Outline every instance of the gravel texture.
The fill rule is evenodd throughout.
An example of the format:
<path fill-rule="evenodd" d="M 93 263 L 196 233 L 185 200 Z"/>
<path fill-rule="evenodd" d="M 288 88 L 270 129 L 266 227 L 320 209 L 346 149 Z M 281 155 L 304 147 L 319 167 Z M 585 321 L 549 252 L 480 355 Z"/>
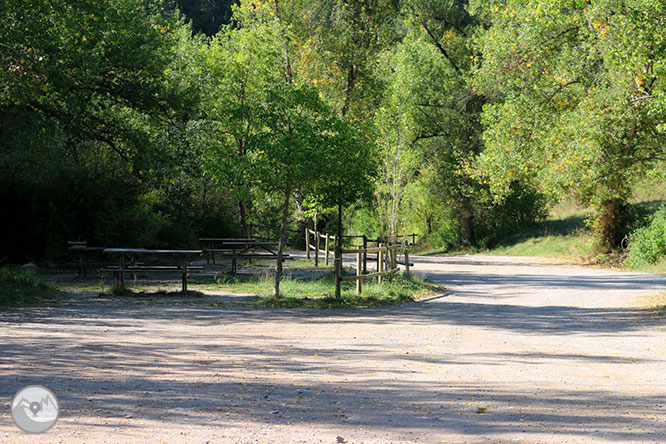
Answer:
<path fill-rule="evenodd" d="M 0 443 L 39 443 L 439 443 L 661 443 L 666 442 L 666 322 L 640 306 L 640 297 L 658 293 L 666 287 L 666 276 L 626 273 L 548 263 L 542 259 L 472 256 L 414 257 L 416 271 L 447 287 L 446 293 L 428 300 L 398 306 L 363 310 L 319 310 L 230 308 L 173 303 L 138 305 L 85 293 L 74 295 L 71 301 L 46 307 L 0 313 Z M 28 384 L 42 384 L 56 392 L 62 408 L 59 423 L 45 435 L 22 434 L 11 422 L 9 404 L 13 393 Z"/>

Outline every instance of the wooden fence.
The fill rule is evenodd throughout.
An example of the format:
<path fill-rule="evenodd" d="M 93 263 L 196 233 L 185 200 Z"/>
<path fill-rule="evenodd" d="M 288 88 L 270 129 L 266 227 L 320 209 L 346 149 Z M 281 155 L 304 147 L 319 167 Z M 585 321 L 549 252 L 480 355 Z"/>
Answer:
<path fill-rule="evenodd" d="M 315 267 L 319 265 L 319 255 L 322 238 L 324 241 L 324 245 L 325 265 L 329 265 L 329 258 L 331 251 L 331 245 L 334 245 L 335 240 L 335 236 L 305 228 L 305 242 L 307 259 L 311 259 L 311 251 L 314 250 Z M 314 244 L 311 244 L 311 240 L 310 236 L 313 236 Z M 333 244 L 330 244 L 332 240 Z"/>
<path fill-rule="evenodd" d="M 382 283 L 383 277 L 395 273 L 399 270 L 397 258 L 399 248 L 403 248 L 407 245 L 400 243 L 386 243 L 379 240 L 369 239 L 365 236 L 342 236 L 352 238 L 363 238 L 363 245 L 349 249 L 341 249 L 341 254 L 357 254 L 356 276 L 342 276 L 342 267 L 335 266 L 336 280 L 338 284 L 343 281 L 356 281 L 356 289 L 359 295 L 362 291 L 362 280 L 377 277 L 378 283 Z M 321 240 L 325 240 L 325 264 L 329 265 L 329 257 L 331 250 L 331 241 L 335 242 L 335 236 L 305 228 L 306 252 L 307 258 L 311 260 L 311 252 L 314 251 L 315 266 L 319 265 L 319 252 L 321 248 Z M 367 273 L 367 255 L 377 253 L 377 272 Z M 409 276 L 410 270 L 409 254 L 406 247 L 403 251 L 404 256 L 405 274 Z M 379 246 L 367 248 L 368 242 L 376 242 Z M 339 258 L 340 264 L 343 259 Z"/>
<path fill-rule="evenodd" d="M 384 276 L 395 273 L 400 270 L 397 264 L 397 249 L 403 245 L 397 244 L 388 245 L 390 244 L 380 243 L 378 247 L 347 249 L 342 250 L 342 254 L 357 254 L 356 276 L 341 276 L 341 269 L 336 269 L 336 280 L 343 281 L 356 281 L 356 290 L 359 295 L 362 291 L 362 281 L 366 279 L 377 277 L 380 285 Z M 369 253 L 378 253 L 378 271 L 373 273 L 364 273 L 363 266 L 363 259 Z M 409 258 L 407 250 L 405 250 L 405 274 L 409 275 Z M 384 268 L 388 265 L 388 269 Z"/>

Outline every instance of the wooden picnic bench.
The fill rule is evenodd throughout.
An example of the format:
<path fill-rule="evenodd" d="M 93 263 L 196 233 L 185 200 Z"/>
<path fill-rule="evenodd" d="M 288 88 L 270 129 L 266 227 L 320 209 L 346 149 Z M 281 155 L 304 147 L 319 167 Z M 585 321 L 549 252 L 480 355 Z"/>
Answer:
<path fill-rule="evenodd" d="M 216 252 L 218 257 L 224 257 L 231 258 L 231 273 L 235 275 L 237 268 L 237 259 L 277 259 L 277 252 L 274 248 L 278 246 L 278 242 L 268 242 L 255 239 L 229 238 L 200 238 L 199 241 L 207 246 L 203 251 L 207 256 L 208 264 L 212 260 L 214 265 L 216 262 Z M 283 262 L 291 257 L 287 254 L 283 254 Z"/>
<path fill-rule="evenodd" d="M 104 251 L 105 247 L 89 247 L 87 241 L 68 241 L 68 250 L 76 252 L 80 255 L 77 262 L 79 276 L 87 277 L 87 265 L 106 265 L 106 262 L 89 262 L 89 254 L 100 253 Z"/>
<path fill-rule="evenodd" d="M 187 291 L 187 278 L 189 273 L 202 271 L 204 267 L 190 265 L 190 258 L 201 255 L 203 250 L 163 250 L 141 249 L 113 248 L 104 248 L 103 253 L 116 256 L 116 265 L 107 266 L 101 271 L 114 273 L 116 280 L 116 285 L 120 287 L 124 286 L 124 273 L 132 273 L 135 277 L 138 272 L 174 272 L 182 274 L 182 292 Z M 178 260 L 167 265 L 151 265 L 136 261 L 137 256 L 146 257 L 144 256 L 167 257 L 174 257 Z"/>

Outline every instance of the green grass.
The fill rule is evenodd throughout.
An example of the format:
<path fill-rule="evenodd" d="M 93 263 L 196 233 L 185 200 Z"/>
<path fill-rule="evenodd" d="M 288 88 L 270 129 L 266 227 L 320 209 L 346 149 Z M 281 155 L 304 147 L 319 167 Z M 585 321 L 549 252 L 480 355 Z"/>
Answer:
<path fill-rule="evenodd" d="M 590 231 L 585 225 L 585 215 L 575 215 L 560 219 L 550 219 L 530 229 L 504 239 L 497 247 L 488 252 L 495 255 L 562 257 L 570 259 L 583 258 L 588 258 L 594 254 L 594 242 Z"/>
<path fill-rule="evenodd" d="M 13 266 L 0 267 L 0 305 L 19 306 L 34 304 L 40 301 L 54 298 L 59 291 L 52 284 L 46 281 L 32 270 Z"/>
<path fill-rule="evenodd" d="M 579 207 L 573 200 L 566 200 L 551 209 L 548 219 L 535 227 L 504 239 L 498 246 L 487 252 L 494 255 L 525 256 L 537 256 L 561 258 L 573 261 L 607 265 L 622 266 L 623 256 L 622 252 L 609 255 L 602 255 L 596 250 L 592 234 L 585 221 L 592 213 L 592 209 Z M 666 180 L 661 178 L 650 178 L 636 185 L 631 203 L 636 204 L 651 212 L 656 211 L 666 200 Z M 639 267 L 632 270 L 653 273 L 666 273 L 666 259 L 658 264 Z"/>
<path fill-rule="evenodd" d="M 234 293 L 244 293 L 257 295 L 256 305 L 274 307 L 333 308 L 352 308 L 373 307 L 396 304 L 417 299 L 435 294 L 439 287 L 419 277 L 409 278 L 399 274 L 386 278 L 382 284 L 377 284 L 375 279 L 364 280 L 362 295 L 357 295 L 354 282 L 343 282 L 341 299 L 336 299 L 334 295 L 335 287 L 335 281 L 332 273 L 318 278 L 310 279 L 286 278 L 280 283 L 281 298 L 277 300 L 272 299 L 273 281 L 270 276 L 242 278 L 225 277 L 218 280 L 218 290 Z"/>
<path fill-rule="evenodd" d="M 324 267 L 317 269 L 310 263 L 308 268 L 316 270 L 317 274 L 295 276 L 287 275 L 280 283 L 281 297 L 278 301 L 272 298 L 273 288 L 272 272 L 268 270 L 261 274 L 228 276 L 191 276 L 188 285 L 190 291 L 182 293 L 173 289 L 179 281 L 165 281 L 141 282 L 141 285 L 120 288 L 110 287 L 103 289 L 96 287 L 103 296 L 121 298 L 129 303 L 140 304 L 166 303 L 190 305 L 228 306 L 228 302 L 221 303 L 215 301 L 210 292 L 222 292 L 249 295 L 231 305 L 248 305 L 260 307 L 307 308 L 327 309 L 332 308 L 361 308 L 393 305 L 434 295 L 443 289 L 415 274 L 410 279 L 400 274 L 386 277 L 380 286 L 375 278 L 364 281 L 362 294 L 358 296 L 354 282 L 342 282 L 342 296 L 339 300 L 334 297 L 335 287 L 334 273 Z M 77 290 L 76 285 L 64 284 L 63 288 L 73 291 Z M 300 270 L 306 268 L 304 263 Z"/>
<path fill-rule="evenodd" d="M 292 260 L 285 262 L 285 269 L 290 270 L 304 270 L 315 269 L 314 264 L 314 255 L 312 259 L 300 259 Z M 325 258 L 323 253 L 320 253 L 318 268 L 316 269 L 329 269 L 333 270 L 334 264 L 333 257 L 332 252 L 329 257 L 329 266 L 325 265 Z M 275 266 L 275 262 L 273 261 L 269 263 L 274 268 Z"/>
<path fill-rule="evenodd" d="M 655 264 L 646 264 L 636 267 L 625 267 L 626 271 L 639 272 L 654 274 L 666 274 L 666 258 L 664 258 L 660 261 Z"/>

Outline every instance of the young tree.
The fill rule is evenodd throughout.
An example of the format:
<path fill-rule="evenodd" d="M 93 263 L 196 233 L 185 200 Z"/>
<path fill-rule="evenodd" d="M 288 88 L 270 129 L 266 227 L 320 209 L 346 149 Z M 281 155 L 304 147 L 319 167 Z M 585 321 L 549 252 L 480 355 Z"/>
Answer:
<path fill-rule="evenodd" d="M 318 195 L 324 201 L 334 201 L 340 205 L 355 199 L 364 185 L 365 178 L 373 173 L 367 169 L 367 152 L 358 140 L 349 125 L 332 114 L 313 88 L 285 83 L 271 90 L 261 108 L 259 115 L 263 127 L 250 139 L 249 148 L 252 153 L 252 171 L 260 188 L 269 193 L 279 193 L 283 200 L 273 298 L 280 298 L 279 286 L 282 275 L 282 262 L 291 195 L 295 193 Z"/>

